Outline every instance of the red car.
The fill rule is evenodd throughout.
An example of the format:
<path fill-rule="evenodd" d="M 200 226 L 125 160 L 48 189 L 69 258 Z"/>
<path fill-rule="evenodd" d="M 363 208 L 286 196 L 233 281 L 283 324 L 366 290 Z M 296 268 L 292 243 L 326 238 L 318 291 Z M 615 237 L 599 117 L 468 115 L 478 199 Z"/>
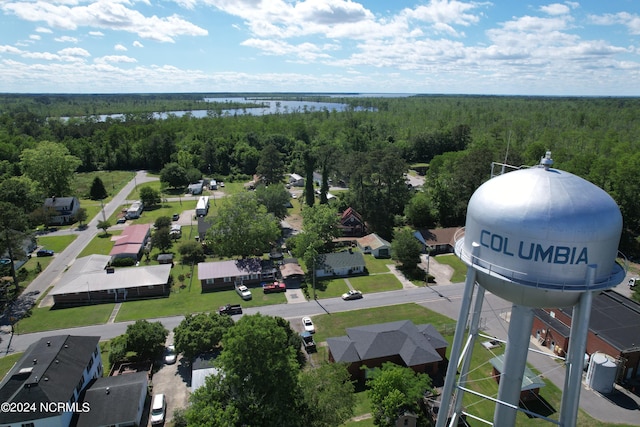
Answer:
<path fill-rule="evenodd" d="M 282 282 L 275 281 L 273 282 L 267 283 L 263 283 L 262 285 L 264 293 L 285 292 L 286 290 L 286 285 Z"/>

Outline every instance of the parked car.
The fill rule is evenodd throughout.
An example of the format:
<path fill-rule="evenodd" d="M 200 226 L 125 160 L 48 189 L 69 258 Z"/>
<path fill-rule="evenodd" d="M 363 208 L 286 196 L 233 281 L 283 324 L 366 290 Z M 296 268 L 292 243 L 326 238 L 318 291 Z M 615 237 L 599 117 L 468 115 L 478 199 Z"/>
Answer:
<path fill-rule="evenodd" d="M 220 315 L 229 315 L 242 314 L 242 308 L 240 304 L 226 304 L 228 305 L 221 306 L 218 311 Z"/>
<path fill-rule="evenodd" d="M 55 255 L 53 250 L 43 249 L 45 248 L 38 250 L 36 253 L 37 257 L 46 257 Z"/>
<path fill-rule="evenodd" d="M 634 289 L 640 282 L 640 278 L 632 278 L 628 280 L 628 285 L 630 289 Z"/>
<path fill-rule="evenodd" d="M 252 298 L 252 294 L 250 290 L 244 285 L 240 285 L 236 287 L 236 291 L 240 297 L 244 300 L 251 300 Z"/>
<path fill-rule="evenodd" d="M 315 333 L 315 328 L 313 323 L 310 317 L 306 316 L 302 318 L 302 322 L 304 329 L 304 331 L 312 333 Z"/>
<path fill-rule="evenodd" d="M 286 287 L 285 283 L 276 281 L 272 282 L 266 282 L 262 283 L 262 286 L 264 293 L 286 292 Z"/>
<path fill-rule="evenodd" d="M 306 352 L 309 353 L 316 351 L 316 344 L 314 340 L 313 335 L 309 332 L 305 331 L 300 334 L 303 345 Z"/>
<path fill-rule="evenodd" d="M 126 217 L 122 216 L 123 217 L 119 217 L 116 221 L 116 224 L 122 224 L 126 223 L 127 220 Z"/>
<path fill-rule="evenodd" d="M 163 424 L 165 420 L 166 404 L 166 400 L 164 394 L 157 394 L 153 396 L 151 409 L 150 414 L 150 419 L 151 425 L 158 425 Z"/>
<path fill-rule="evenodd" d="M 172 364 L 176 362 L 177 358 L 175 347 L 174 345 L 170 345 L 166 347 L 165 353 L 164 360 L 166 364 Z"/>
<path fill-rule="evenodd" d="M 178 213 L 174 213 L 172 216 L 172 221 L 178 221 L 180 216 Z"/>
<path fill-rule="evenodd" d="M 345 300 L 352 300 L 364 298 L 360 290 L 351 290 L 346 293 L 342 294 L 342 299 Z"/>

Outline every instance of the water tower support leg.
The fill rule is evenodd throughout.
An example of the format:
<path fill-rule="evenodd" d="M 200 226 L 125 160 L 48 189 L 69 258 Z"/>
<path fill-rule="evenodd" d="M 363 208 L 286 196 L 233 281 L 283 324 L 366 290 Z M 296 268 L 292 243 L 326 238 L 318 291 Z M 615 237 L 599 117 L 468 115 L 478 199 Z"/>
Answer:
<path fill-rule="evenodd" d="M 588 333 L 593 294 L 592 292 L 586 292 L 582 294 L 578 303 L 573 309 L 571 324 L 569 344 L 565 370 L 565 378 L 559 422 L 561 427 L 575 427 L 577 418 L 582 381 L 584 358 Z M 588 285 L 593 285 L 595 280 L 596 266 L 590 265 L 587 275 Z"/>
<path fill-rule="evenodd" d="M 459 317 L 457 323 L 454 337 L 449 358 L 449 362 L 441 395 L 440 405 L 437 418 L 436 427 L 445 427 L 449 414 L 459 361 L 461 354 L 462 344 L 464 337 L 476 280 L 476 270 L 472 267 L 468 269 L 462 299 Z M 451 420 L 451 425 L 457 425 L 457 418 L 460 414 L 453 414 Z M 479 245 L 474 244 L 473 255 L 476 256 L 479 249 Z M 462 390 L 457 390 L 457 394 L 462 394 Z"/>
<path fill-rule="evenodd" d="M 472 358 L 472 354 L 479 330 L 480 319 L 484 300 L 485 290 L 482 286 L 478 286 L 474 305 L 474 309 L 469 328 L 468 340 L 465 347 L 463 360 L 458 381 L 459 384 L 466 385 L 469 370 Z M 453 405 L 455 414 L 461 414 L 463 405 L 462 392 L 459 392 L 455 394 Z"/>
<path fill-rule="evenodd" d="M 498 394 L 498 401 L 509 405 L 498 403 L 494 413 L 494 425 L 504 427 L 514 426 L 522 387 L 522 381 L 526 364 L 530 340 L 531 331 L 533 324 L 533 310 L 529 307 L 513 304 L 511 312 L 503 369 L 501 373 Z"/>

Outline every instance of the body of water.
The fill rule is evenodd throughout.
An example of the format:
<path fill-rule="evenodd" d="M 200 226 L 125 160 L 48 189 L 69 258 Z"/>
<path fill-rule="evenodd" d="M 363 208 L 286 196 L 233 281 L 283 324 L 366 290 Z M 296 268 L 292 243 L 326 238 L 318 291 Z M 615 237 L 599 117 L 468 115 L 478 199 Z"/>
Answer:
<path fill-rule="evenodd" d="M 181 117 L 189 113 L 192 117 L 199 118 L 203 118 L 208 116 L 211 111 L 214 116 L 225 117 L 229 117 L 241 115 L 246 115 L 259 116 L 271 114 L 285 114 L 324 111 L 334 111 L 341 112 L 351 108 L 348 104 L 333 102 L 303 101 L 291 100 L 279 100 L 263 98 L 226 97 L 224 98 L 204 98 L 205 102 L 225 103 L 234 104 L 240 103 L 247 104 L 247 108 L 225 108 L 218 105 L 210 110 L 206 109 L 184 111 L 154 112 L 153 117 L 157 119 L 165 119 L 171 116 Z M 101 115 L 98 116 L 100 121 L 104 121 L 108 118 L 115 119 L 122 119 L 126 116 L 120 113 L 115 114 Z M 354 111 L 376 111 L 376 108 L 370 108 L 356 107 Z M 67 117 L 63 117 L 62 120 L 67 120 Z"/>

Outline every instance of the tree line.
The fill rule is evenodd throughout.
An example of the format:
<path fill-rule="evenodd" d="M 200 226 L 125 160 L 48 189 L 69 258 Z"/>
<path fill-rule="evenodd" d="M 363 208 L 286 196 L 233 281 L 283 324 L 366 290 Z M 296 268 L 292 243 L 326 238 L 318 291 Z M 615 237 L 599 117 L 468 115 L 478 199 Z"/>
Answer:
<path fill-rule="evenodd" d="M 160 171 L 168 164 L 176 163 L 186 170 L 224 179 L 246 179 L 258 171 L 264 176 L 295 172 L 307 178 L 305 203 L 314 204 L 313 171 L 320 174 L 320 202 L 324 202 L 330 183 L 347 185 L 350 189 L 339 203 L 354 207 L 381 235 L 390 238 L 397 225 L 455 226 L 464 224 L 467 202 L 475 189 L 490 177 L 490 162 L 503 162 L 514 165 L 535 165 L 548 149 L 552 151 L 556 167 L 581 176 L 608 191 L 620 206 L 625 222 L 625 234 L 621 247 L 628 253 L 637 254 L 637 238 L 640 228 L 640 208 L 637 195 L 640 184 L 638 176 L 640 129 L 639 124 L 640 100 L 635 98 L 568 98 L 469 96 L 416 96 L 392 98 L 332 97 L 330 101 L 348 103 L 352 107 L 341 113 L 326 109 L 255 116 L 247 115 L 223 116 L 213 107 L 205 118 L 196 118 L 189 114 L 156 120 L 148 109 L 161 110 L 162 103 L 191 103 L 191 109 L 198 109 L 201 93 L 190 97 L 174 95 L 60 96 L 2 96 L 7 101 L 0 111 L 0 187 L 5 180 L 24 177 L 26 172 L 20 165 L 26 150 L 32 150 L 46 142 L 62 145 L 77 161 L 77 171 L 146 169 Z M 416 193 L 407 188 L 403 174 L 416 163 L 426 170 L 424 192 Z M 74 103 L 89 109 L 84 116 L 62 120 L 50 114 Z M 93 101 L 97 111 L 120 111 L 123 117 L 100 120 L 90 108 Z M 314 95 L 307 99 L 324 100 L 320 95 Z"/>

